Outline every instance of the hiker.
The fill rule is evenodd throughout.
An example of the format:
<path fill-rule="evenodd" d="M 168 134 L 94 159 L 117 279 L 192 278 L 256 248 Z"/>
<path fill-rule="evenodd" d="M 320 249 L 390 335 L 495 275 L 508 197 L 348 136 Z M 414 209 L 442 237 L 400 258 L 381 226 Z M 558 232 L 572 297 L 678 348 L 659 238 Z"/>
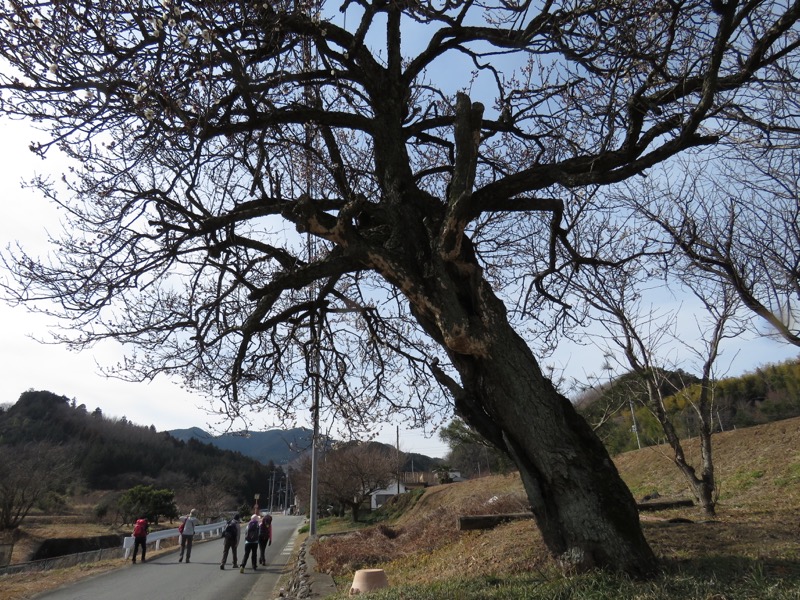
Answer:
<path fill-rule="evenodd" d="M 265 514 L 261 520 L 261 523 L 259 527 L 259 538 L 258 542 L 259 546 L 259 564 L 266 566 L 265 555 L 265 550 L 267 545 L 271 545 L 272 539 L 272 516 L 269 514 Z"/>
<path fill-rule="evenodd" d="M 241 565 L 240 572 L 243 573 L 249 557 L 252 556 L 252 569 L 257 570 L 257 564 L 256 566 L 259 538 L 259 528 L 260 524 L 258 514 L 253 514 L 247 525 L 245 533 L 244 557 Z"/>
<path fill-rule="evenodd" d="M 136 521 L 133 531 L 134 545 L 132 562 L 134 565 L 137 561 L 138 550 L 141 546 L 141 563 L 145 562 L 146 546 L 146 541 L 149 530 L 149 523 L 146 517 L 143 516 Z"/>
<path fill-rule="evenodd" d="M 239 541 L 241 517 L 239 513 L 236 513 L 231 520 L 227 522 L 226 526 L 223 532 L 224 547 L 221 565 L 219 569 L 224 570 L 229 550 L 233 551 L 232 552 L 233 568 L 238 568 L 237 551 Z"/>
<path fill-rule="evenodd" d="M 180 551 L 179 562 L 183 562 L 184 552 L 186 553 L 186 563 L 190 562 L 194 534 L 196 526 L 200 525 L 200 521 L 197 517 L 197 509 L 192 508 L 188 516 L 183 517 L 183 522 L 179 528 L 180 538 Z"/>

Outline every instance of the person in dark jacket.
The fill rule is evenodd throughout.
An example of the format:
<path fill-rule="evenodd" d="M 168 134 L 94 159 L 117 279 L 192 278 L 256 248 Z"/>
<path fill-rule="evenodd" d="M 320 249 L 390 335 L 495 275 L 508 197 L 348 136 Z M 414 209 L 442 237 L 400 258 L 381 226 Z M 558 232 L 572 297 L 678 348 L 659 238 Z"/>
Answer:
<path fill-rule="evenodd" d="M 259 538 L 258 542 L 259 546 L 259 564 L 266 566 L 265 555 L 266 546 L 271 545 L 272 539 L 272 516 L 268 514 L 265 514 L 262 519 L 259 528 Z"/>
<path fill-rule="evenodd" d="M 232 552 L 233 568 L 238 568 L 237 550 L 240 536 L 240 532 L 241 516 L 237 512 L 233 518 L 227 523 L 223 537 L 224 545 L 222 560 L 219 568 L 223 571 L 226 564 L 229 550 Z"/>
<path fill-rule="evenodd" d="M 259 529 L 260 523 L 258 514 L 253 514 L 247 525 L 245 534 L 244 557 L 241 565 L 240 572 L 243 573 L 249 557 L 252 556 L 252 569 L 257 570 L 257 557 L 259 538 Z"/>

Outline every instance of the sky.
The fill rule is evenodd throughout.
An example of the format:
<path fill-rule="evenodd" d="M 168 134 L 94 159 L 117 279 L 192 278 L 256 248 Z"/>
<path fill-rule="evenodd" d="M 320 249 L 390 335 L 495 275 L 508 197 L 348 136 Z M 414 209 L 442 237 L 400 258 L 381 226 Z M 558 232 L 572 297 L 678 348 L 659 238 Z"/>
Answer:
<path fill-rule="evenodd" d="M 0 345 L 0 404 L 13 404 L 26 389 L 46 390 L 75 400 L 91 411 L 99 407 L 107 417 L 126 419 L 138 425 L 153 425 L 158 431 L 197 427 L 213 432 L 217 419 L 208 413 L 208 401 L 183 389 L 174 381 L 162 376 L 149 383 L 131 383 L 106 378 L 99 374 L 99 365 L 112 365 L 122 356 L 120 347 L 110 342 L 76 354 L 62 346 L 39 343 L 32 338 L 46 339 L 52 324 L 49 319 L 29 312 L 23 307 L 10 307 L 0 302 L 0 326 L 3 332 Z M 21 189 L 21 180 L 36 173 L 61 173 L 58 161 L 43 161 L 28 151 L 28 143 L 37 135 L 27 125 L 0 120 L 0 159 L 4 168 L 0 172 L 0 240 L 3 248 L 18 241 L 34 254 L 45 252 L 46 230 L 58 233 L 58 212 L 35 192 Z M 798 348 L 767 337 L 741 339 L 728 343 L 719 367 L 726 376 L 736 376 L 761 366 L 798 357 Z M 565 376 L 585 380 L 602 372 L 603 355 L 599 350 L 584 346 L 563 346 L 548 362 Z M 436 434 L 429 437 L 395 423 L 387 423 L 377 440 L 394 445 L 399 434 L 400 450 L 442 458 L 448 450 Z M 254 421 L 251 430 L 267 429 L 267 423 Z"/>
<path fill-rule="evenodd" d="M 210 414 L 208 400 L 183 389 L 177 381 L 161 376 L 149 383 L 133 383 L 104 377 L 100 373 L 100 365 L 114 365 L 123 355 L 119 344 L 108 342 L 79 353 L 71 352 L 65 346 L 36 342 L 46 338 L 54 323 L 53 319 L 32 313 L 22 306 L 11 307 L 0 301 L 0 404 L 12 404 L 27 390 L 44 390 L 76 400 L 77 404 L 84 404 L 90 412 L 98 408 L 109 418 L 125 418 L 134 424 L 155 427 L 158 431 L 199 427 L 210 432 L 219 431 L 220 424 L 216 415 Z M 41 135 L 26 124 L 0 119 L 0 230 L 0 246 L 4 250 L 18 241 L 34 256 L 46 252 L 47 231 L 58 235 L 58 212 L 36 192 L 22 188 L 21 181 L 35 174 L 54 173 L 57 179 L 64 168 L 54 159 L 43 161 L 28 150 L 29 142 Z M 396 423 L 388 423 L 378 436 L 377 440 L 394 446 L 398 442 L 403 452 L 414 452 L 434 457 L 443 457 L 448 449 L 436 434 L 430 437 Z M 269 428 L 269 422 L 253 421 L 250 428 L 255 431 Z M 298 425 L 311 427 L 310 414 L 307 422 Z M 7 276 L 0 270 L 0 280 Z"/>

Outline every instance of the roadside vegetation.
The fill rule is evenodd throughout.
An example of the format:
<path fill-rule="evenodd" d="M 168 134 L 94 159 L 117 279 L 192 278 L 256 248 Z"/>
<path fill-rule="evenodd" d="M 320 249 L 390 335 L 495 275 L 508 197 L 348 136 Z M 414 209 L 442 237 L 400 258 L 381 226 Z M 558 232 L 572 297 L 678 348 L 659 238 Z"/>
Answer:
<path fill-rule="evenodd" d="M 490 530 L 459 532 L 457 516 L 467 514 L 515 513 L 525 508 L 526 498 L 517 475 L 492 476 L 461 483 L 433 487 L 403 498 L 403 507 L 390 504 L 385 512 L 372 515 L 381 521 L 348 534 L 325 535 L 347 529 L 347 519 L 324 519 L 320 524 L 321 540 L 311 548 L 320 569 L 333 574 L 342 599 L 347 597 L 356 569 L 384 568 L 391 587 L 369 595 L 376 600 L 435 599 L 599 599 L 682 600 L 795 599 L 800 597 L 800 545 L 797 541 L 800 518 L 800 417 L 722 433 L 714 437 L 720 495 L 717 517 L 710 521 L 698 507 L 641 513 L 645 535 L 661 561 L 661 575 L 645 582 L 603 572 L 566 576 L 548 555 L 532 519 L 511 521 Z M 638 501 L 647 496 L 664 500 L 688 498 L 688 486 L 670 461 L 667 446 L 655 446 L 619 455 L 615 463 Z M 688 452 L 696 451 L 691 439 L 687 443 Z"/>
<path fill-rule="evenodd" d="M 479 441 L 463 437 L 465 432 L 453 425 L 451 434 L 463 451 L 450 457 L 454 466 L 482 465 L 495 474 L 459 483 L 419 489 L 394 499 L 377 512 L 362 512 L 357 523 L 348 516 L 322 518 L 318 524 L 323 539 L 311 549 L 321 569 L 333 575 L 343 598 L 347 595 L 356 569 L 384 568 L 392 588 L 370 596 L 378 599 L 473 598 L 606 598 L 730 600 L 800 598 L 800 438 L 800 416 L 747 427 L 784 414 L 796 414 L 798 360 L 762 369 L 721 386 L 718 421 L 724 429 L 713 436 L 718 505 L 716 517 L 709 518 L 696 508 L 640 513 L 645 536 L 659 558 L 663 572 L 655 579 L 639 582 L 606 573 L 564 574 L 548 553 L 533 520 L 515 520 L 486 531 L 459 532 L 458 515 L 521 513 L 529 506 L 517 473 L 496 474 L 502 466 Z M 42 494 L 20 526 L 13 530 L 15 541 L 11 563 L 25 562 L 45 539 L 129 534 L 118 505 L 124 491 L 92 489 L 86 476 L 73 479 L 69 486 Z M 690 498 L 689 485 L 670 460 L 671 451 L 640 418 L 643 449 L 616 454 L 613 460 L 636 500 L 648 497 L 663 500 Z M 87 415 L 63 398 L 45 393 L 27 393 L 18 409 L 4 412 L 3 443 L 12 441 L 8 436 L 34 431 L 44 413 L 52 431 L 61 432 L 71 417 L 75 423 L 94 424 L 103 431 L 158 435 L 127 423 L 110 423 L 100 416 Z M 65 569 L 0 577 L 0 599 L 22 600 L 81 578 L 121 566 L 117 559 Z M 590 422 L 593 409 L 612 402 L 610 390 L 630 389 L 620 380 L 582 405 Z M 691 407 L 670 401 L 666 403 L 688 434 L 692 434 Z M 607 421 L 617 431 L 613 439 L 632 438 L 628 410 Z M 688 463 L 698 463 L 699 447 L 696 437 L 683 439 Z M 31 410 L 36 401 L 52 401 L 57 409 L 47 412 Z M 203 505 L 202 499 L 184 497 L 182 504 Z M 199 447 L 191 443 L 185 452 L 197 452 Z M 248 465 L 246 476 L 259 479 Z M 166 476 L 152 482 L 167 483 Z"/>
<path fill-rule="evenodd" d="M 800 525 L 800 417 L 714 435 L 720 496 L 717 518 L 708 521 L 698 507 L 641 513 L 645 535 L 660 559 L 663 570 L 658 578 L 642 582 L 601 572 L 567 576 L 551 561 L 532 520 L 515 520 L 489 530 L 458 532 L 457 517 L 464 514 L 517 513 L 526 509 L 526 498 L 517 474 L 487 476 L 460 483 L 428 487 L 404 495 L 354 524 L 349 518 L 328 517 L 317 522 L 322 540 L 311 548 L 320 569 L 332 573 L 340 592 L 330 600 L 345 599 L 357 568 L 383 568 L 387 573 L 391 588 L 371 593 L 372 600 L 482 599 L 533 600 L 573 599 L 702 600 L 796 600 L 800 595 L 800 545 L 796 539 Z M 647 496 L 665 500 L 687 498 L 688 488 L 678 470 L 671 464 L 665 446 L 654 446 L 616 456 L 616 466 L 638 501 Z M 26 600 L 76 580 L 121 567 L 119 558 L 65 569 L 0 577 L 0 596 L 5 600 Z M 28 551 L 57 528 L 64 536 L 98 535 L 108 530 L 101 525 L 35 517 L 24 526 L 24 536 L 15 547 L 15 553 Z M 85 506 L 93 506 L 98 499 L 87 496 Z M 690 452 L 695 450 L 691 439 L 686 444 Z"/>

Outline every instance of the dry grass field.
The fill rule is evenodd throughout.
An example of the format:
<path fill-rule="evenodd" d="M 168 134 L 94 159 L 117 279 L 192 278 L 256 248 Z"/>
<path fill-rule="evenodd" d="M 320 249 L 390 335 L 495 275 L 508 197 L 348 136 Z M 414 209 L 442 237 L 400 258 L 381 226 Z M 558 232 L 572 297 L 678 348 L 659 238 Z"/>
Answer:
<path fill-rule="evenodd" d="M 711 581 L 695 596 L 687 596 L 685 591 L 669 595 L 670 582 L 638 594 L 637 598 L 696 597 L 711 600 L 730 600 L 734 598 L 800 598 L 800 418 L 720 434 L 714 438 L 720 496 L 717 515 L 711 520 L 695 507 L 642 514 L 643 531 L 671 577 L 700 578 Z M 416 589 L 466 578 L 503 581 L 524 577 L 543 587 L 559 576 L 545 550 L 532 520 L 510 522 L 487 531 L 457 532 L 456 522 L 459 514 L 519 512 L 526 502 L 518 476 L 509 475 L 429 488 L 416 505 L 393 522 L 360 530 L 348 536 L 333 536 L 318 543 L 312 550 L 321 568 L 333 574 L 344 596 L 357 568 L 383 567 L 391 583 Z M 688 487 L 669 457 L 667 447 L 654 447 L 619 455 L 615 463 L 637 499 L 656 492 L 663 498 L 690 498 Z M 759 580 L 744 582 L 741 594 L 729 591 L 709 596 L 715 578 L 730 579 L 739 576 L 779 582 L 778 595 L 752 595 L 752 589 L 761 589 Z M 439 593 L 441 597 L 488 597 L 483 587 L 475 596 L 461 596 L 463 592 Z M 688 455 L 694 456 L 698 450 L 692 442 L 687 443 Z M 602 590 L 584 597 L 604 598 Z M 520 594 L 496 597 L 529 597 L 524 590 Z M 385 596 L 417 598 L 417 591 L 409 595 Z M 564 598 L 580 598 L 585 596 L 566 594 Z M 555 592 L 541 597 L 562 597 Z"/>

